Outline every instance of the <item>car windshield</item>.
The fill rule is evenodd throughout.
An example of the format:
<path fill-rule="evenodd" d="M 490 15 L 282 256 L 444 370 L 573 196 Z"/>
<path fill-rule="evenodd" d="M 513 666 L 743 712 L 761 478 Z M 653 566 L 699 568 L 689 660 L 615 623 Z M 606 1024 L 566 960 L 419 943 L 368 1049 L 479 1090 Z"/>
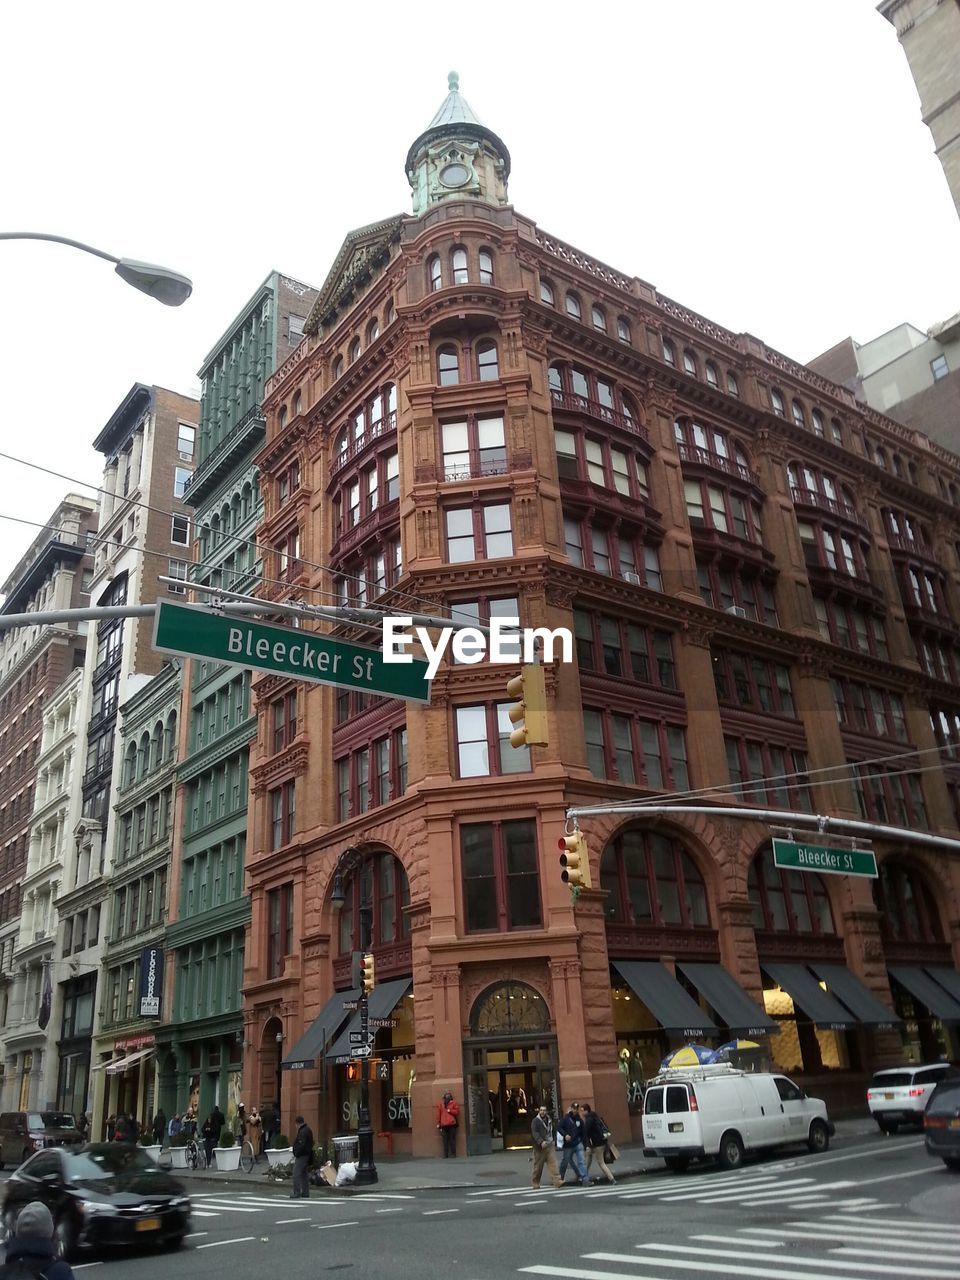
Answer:
<path fill-rule="evenodd" d="M 913 1075 L 911 1071 L 891 1071 L 874 1075 L 870 1083 L 870 1088 L 879 1088 L 911 1085 Z"/>
<path fill-rule="evenodd" d="M 107 1146 L 98 1146 L 68 1157 L 68 1177 L 75 1182 L 89 1182 L 103 1180 L 111 1180 L 123 1175 L 161 1173 L 159 1166 L 137 1147 L 122 1142 Z"/>
<path fill-rule="evenodd" d="M 27 1113 L 27 1123 L 29 1129 L 44 1129 L 75 1128 L 75 1120 L 73 1114 L 55 1111 L 45 1111 L 40 1113 Z"/>

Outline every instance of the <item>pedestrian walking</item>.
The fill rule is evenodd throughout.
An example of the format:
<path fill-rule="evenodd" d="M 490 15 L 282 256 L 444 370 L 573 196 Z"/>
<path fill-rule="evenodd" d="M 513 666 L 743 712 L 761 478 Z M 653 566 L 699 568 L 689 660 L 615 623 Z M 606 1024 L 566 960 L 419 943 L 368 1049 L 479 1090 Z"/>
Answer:
<path fill-rule="evenodd" d="M 539 1190 L 544 1163 L 557 1189 L 563 1185 L 558 1169 L 556 1157 L 556 1142 L 552 1120 L 545 1105 L 541 1105 L 535 1114 L 531 1127 L 533 1146 L 532 1187 Z"/>
<path fill-rule="evenodd" d="M 6 1242 L 4 1263 L 0 1269 L 0 1274 L 32 1274 L 45 1280 L 74 1280 L 74 1274 L 71 1268 L 65 1261 L 55 1260 L 53 1219 L 49 1210 L 41 1201 L 33 1201 L 26 1204 L 19 1212 L 11 1235 Z"/>
<path fill-rule="evenodd" d="M 258 1159 L 261 1153 L 263 1130 L 262 1119 L 256 1106 L 253 1106 L 246 1123 L 246 1136 L 253 1149 L 254 1158 Z"/>
<path fill-rule="evenodd" d="M 77 1123 L 77 1127 L 82 1137 L 84 1142 L 88 1142 L 90 1125 L 89 1118 L 86 1113 L 81 1112 Z"/>
<path fill-rule="evenodd" d="M 170 1120 L 167 1127 L 168 1138 L 172 1138 L 180 1133 L 183 1127 L 183 1123 L 181 1115 L 177 1112 Z"/>
<path fill-rule="evenodd" d="M 583 1142 L 583 1133 L 584 1127 L 578 1103 L 572 1102 L 567 1113 L 558 1125 L 558 1132 L 563 1136 L 563 1153 L 559 1169 L 559 1175 L 562 1181 L 568 1167 L 572 1164 L 582 1186 L 589 1185 Z"/>
<path fill-rule="evenodd" d="M 451 1091 L 444 1092 L 442 1101 L 437 1104 L 437 1128 L 441 1133 L 444 1158 L 456 1157 L 456 1141 L 459 1113 L 459 1104 L 454 1100 Z"/>
<path fill-rule="evenodd" d="M 294 1158 L 293 1187 L 291 1198 L 309 1198 L 309 1171 L 313 1156 L 314 1136 L 302 1115 L 298 1115 L 295 1120 L 298 1127 L 292 1148 Z"/>
<path fill-rule="evenodd" d="M 586 1166 L 588 1178 L 592 1163 L 595 1159 L 601 1174 L 612 1184 L 616 1179 L 605 1162 L 605 1149 L 608 1139 L 608 1132 L 602 1118 L 586 1102 L 581 1109 L 584 1125 L 584 1137 L 586 1149 Z"/>
<path fill-rule="evenodd" d="M 213 1109 L 204 1122 L 201 1131 L 204 1141 L 207 1167 L 212 1167 L 213 1151 L 219 1139 L 224 1123 L 224 1118 L 216 1103 Z"/>
<path fill-rule="evenodd" d="M 161 1107 L 155 1115 L 153 1121 L 152 1128 L 154 1144 L 162 1144 L 166 1130 L 167 1120 Z"/>

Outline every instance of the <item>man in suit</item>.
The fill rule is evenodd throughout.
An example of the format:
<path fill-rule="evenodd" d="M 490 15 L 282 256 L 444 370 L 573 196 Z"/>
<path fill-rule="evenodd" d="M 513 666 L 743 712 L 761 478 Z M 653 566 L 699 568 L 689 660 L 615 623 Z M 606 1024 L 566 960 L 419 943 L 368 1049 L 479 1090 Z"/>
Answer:
<path fill-rule="evenodd" d="M 309 1198 L 309 1171 L 312 1160 L 314 1144 L 314 1137 L 302 1114 L 296 1117 L 297 1132 L 293 1142 L 292 1150 L 294 1158 L 293 1187 L 291 1198 Z"/>

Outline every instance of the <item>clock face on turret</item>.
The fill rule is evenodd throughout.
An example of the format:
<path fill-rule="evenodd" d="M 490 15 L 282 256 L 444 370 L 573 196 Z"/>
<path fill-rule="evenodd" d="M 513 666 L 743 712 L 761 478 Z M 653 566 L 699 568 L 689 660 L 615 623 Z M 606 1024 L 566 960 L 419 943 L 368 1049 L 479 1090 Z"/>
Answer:
<path fill-rule="evenodd" d="M 442 185 L 449 188 L 457 188 L 463 186 L 469 181 L 470 173 L 466 166 L 462 163 L 454 162 L 445 165 L 440 172 L 439 179 Z"/>

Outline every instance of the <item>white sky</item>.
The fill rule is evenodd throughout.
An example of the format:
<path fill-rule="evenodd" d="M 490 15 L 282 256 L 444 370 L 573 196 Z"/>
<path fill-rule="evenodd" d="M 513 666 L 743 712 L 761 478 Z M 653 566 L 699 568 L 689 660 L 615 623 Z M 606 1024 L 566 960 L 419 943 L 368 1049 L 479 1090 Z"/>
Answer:
<path fill-rule="evenodd" d="M 0 72 L 2 230 L 47 230 L 182 271 L 194 280 L 194 296 L 180 309 L 165 308 L 120 282 L 107 263 L 59 245 L 0 242 L 4 304 L 0 309 L 1 449 L 96 485 L 104 461 L 91 444 L 134 380 L 197 392 L 201 360 L 272 267 L 320 286 L 347 230 L 411 208 L 403 167 L 407 148 L 445 98 L 447 70 L 458 69 L 463 94 L 481 119 L 504 139 L 512 155 L 511 201 L 544 229 L 736 331 L 747 330 L 803 362 L 850 333 L 862 342 L 907 319 L 923 329 L 959 310 L 960 227 L 896 32 L 868 0 L 633 0 L 620 2 L 351 4 L 216 2 L 48 3 L 5 7 Z M 0 459 L 0 515 L 42 522 L 72 485 Z M 0 519 L 0 585 L 38 531 Z"/>

